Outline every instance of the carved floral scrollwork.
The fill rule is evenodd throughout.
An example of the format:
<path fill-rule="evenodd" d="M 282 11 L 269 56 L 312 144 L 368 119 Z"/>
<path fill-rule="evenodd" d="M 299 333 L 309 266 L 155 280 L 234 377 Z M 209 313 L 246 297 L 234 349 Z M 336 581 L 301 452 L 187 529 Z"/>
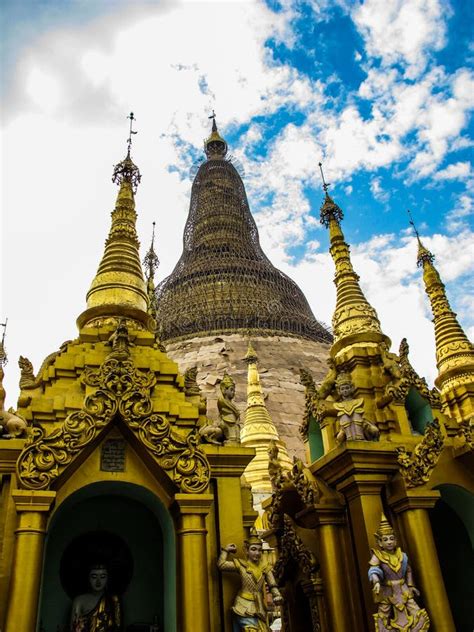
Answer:
<path fill-rule="evenodd" d="M 99 369 L 86 368 L 82 379 L 84 384 L 97 389 L 85 397 L 82 409 L 71 413 L 59 428 L 47 435 L 42 427 L 34 427 L 29 441 L 19 458 L 17 464 L 18 476 L 25 487 L 36 490 L 49 488 L 62 471 L 82 449 L 93 441 L 101 430 L 118 414 L 151 453 L 159 464 L 169 475 L 184 493 L 199 493 L 206 489 L 210 476 L 210 468 L 206 457 L 199 447 L 199 436 L 194 428 L 186 437 L 174 433 L 170 423 L 165 417 L 154 413 L 150 393 L 156 382 L 156 375 L 151 371 L 140 371 L 136 369 L 130 355 L 128 342 L 123 340 L 127 333 L 122 334 L 122 344 L 113 343 L 113 349 Z"/>
<path fill-rule="evenodd" d="M 428 482 L 432 471 L 437 463 L 444 446 L 444 440 L 438 420 L 434 419 L 431 423 L 427 424 L 423 438 L 416 446 L 411 455 L 403 446 L 396 448 L 397 458 L 400 468 L 400 472 L 406 482 L 407 487 L 416 487 L 424 484 Z"/>
<path fill-rule="evenodd" d="M 279 545 L 279 557 L 273 569 L 278 586 L 283 587 L 285 576 L 292 565 L 296 565 L 301 573 L 304 579 L 308 580 L 313 589 L 308 596 L 312 621 L 312 632 L 320 632 L 321 628 L 320 618 L 315 588 L 316 584 L 319 579 L 319 563 L 315 556 L 310 550 L 306 548 L 301 538 L 297 535 L 290 518 L 285 515 L 284 522 L 283 533 Z"/>
<path fill-rule="evenodd" d="M 439 392 L 434 388 L 430 389 L 425 379 L 419 376 L 411 364 L 409 357 L 409 346 L 406 338 L 403 338 L 400 344 L 399 351 L 399 357 L 386 351 L 382 356 L 382 362 L 386 373 L 390 375 L 390 380 L 386 386 L 384 395 L 378 403 L 378 407 L 384 407 L 392 401 L 399 403 L 404 403 L 412 387 L 416 389 L 420 395 L 428 401 L 431 407 L 437 408 L 441 407 Z"/>

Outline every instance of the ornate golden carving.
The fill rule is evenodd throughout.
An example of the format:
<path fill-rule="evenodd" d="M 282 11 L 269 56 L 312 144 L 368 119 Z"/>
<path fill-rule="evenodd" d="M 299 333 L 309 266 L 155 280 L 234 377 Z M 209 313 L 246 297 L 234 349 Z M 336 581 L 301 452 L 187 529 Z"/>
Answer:
<path fill-rule="evenodd" d="M 320 497 L 320 492 L 317 481 L 310 471 L 306 468 L 301 460 L 295 457 L 293 467 L 288 476 L 288 480 L 292 482 L 304 504 L 309 507 L 317 503 Z"/>
<path fill-rule="evenodd" d="M 457 435 L 461 440 L 471 451 L 474 450 L 474 430 L 473 432 L 474 424 L 474 418 L 471 418 L 460 423 L 457 433 Z"/>
<path fill-rule="evenodd" d="M 383 396 L 378 402 L 378 407 L 382 408 L 392 401 L 399 403 L 404 403 L 409 392 L 412 387 L 416 389 L 422 397 L 426 399 L 433 408 L 441 408 L 441 403 L 439 393 L 436 388 L 430 389 L 427 384 L 425 378 L 419 376 L 411 364 L 409 358 L 409 346 L 405 337 L 400 342 L 398 363 L 395 354 L 389 353 L 385 350 L 382 356 L 382 360 L 384 369 L 391 377 L 391 381 L 386 385 Z"/>
<path fill-rule="evenodd" d="M 320 618 L 315 588 L 320 579 L 319 562 L 313 553 L 307 549 L 296 533 L 291 520 L 288 516 L 284 516 L 284 521 L 283 534 L 279 543 L 279 557 L 274 567 L 274 574 L 278 585 L 283 586 L 286 576 L 291 573 L 291 568 L 296 566 L 306 580 L 309 580 L 309 585 L 313 587 L 313 590 L 307 591 L 309 604 L 311 613 L 312 632 L 320 632 L 321 628 Z M 284 601 L 282 608 L 283 612 L 287 609 Z M 288 619 L 287 614 L 282 614 L 282 618 Z"/>
<path fill-rule="evenodd" d="M 278 446 L 275 440 L 270 440 L 268 448 L 268 455 L 269 459 L 268 470 L 272 487 L 274 493 L 279 487 L 281 483 L 281 480 L 284 474 L 281 464 L 278 458 L 279 450 Z"/>
<path fill-rule="evenodd" d="M 409 452 L 402 446 L 396 448 L 398 462 L 400 466 L 400 472 L 406 482 L 407 487 L 416 487 L 424 484 L 428 482 L 432 471 L 436 465 L 444 446 L 444 440 L 438 420 L 434 419 L 431 423 L 427 424 L 424 436 L 414 449 L 413 454 Z"/>
<path fill-rule="evenodd" d="M 300 380 L 305 388 L 305 410 L 302 423 L 299 430 L 300 434 L 305 438 L 307 437 L 311 418 L 314 418 L 317 423 L 321 423 L 325 413 L 328 409 L 324 402 L 331 394 L 335 386 L 337 375 L 335 364 L 332 358 L 328 358 L 327 362 L 329 366 L 329 370 L 318 389 L 316 386 L 312 375 L 307 369 L 300 369 Z"/>
<path fill-rule="evenodd" d="M 77 454 L 93 441 L 104 427 L 108 425 L 117 414 L 129 427 L 183 492 L 196 493 L 204 491 L 208 484 L 210 476 L 210 468 L 206 457 L 199 447 L 199 436 L 195 428 L 185 437 L 175 434 L 168 420 L 163 416 L 154 413 L 150 393 L 157 380 L 154 372 L 137 370 L 130 355 L 130 343 L 125 324 L 121 323 L 111 338 L 112 350 L 99 369 L 86 369 L 82 377 L 83 383 L 95 388 L 94 392 L 85 397 L 82 409 L 71 413 L 59 428 L 47 435 L 41 426 L 34 427 L 32 437 L 17 461 L 17 472 L 23 486 L 33 489 L 45 489 L 51 486 L 64 468 L 73 461 Z"/>

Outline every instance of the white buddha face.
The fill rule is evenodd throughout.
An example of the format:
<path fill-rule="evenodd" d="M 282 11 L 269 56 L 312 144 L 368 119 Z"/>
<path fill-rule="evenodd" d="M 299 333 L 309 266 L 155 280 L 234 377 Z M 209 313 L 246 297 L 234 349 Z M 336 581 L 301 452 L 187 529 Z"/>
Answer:
<path fill-rule="evenodd" d="M 107 585 L 108 579 L 108 572 L 106 568 L 102 567 L 97 567 L 91 569 L 89 573 L 89 583 L 93 591 L 93 592 L 100 593 L 104 591 Z"/>

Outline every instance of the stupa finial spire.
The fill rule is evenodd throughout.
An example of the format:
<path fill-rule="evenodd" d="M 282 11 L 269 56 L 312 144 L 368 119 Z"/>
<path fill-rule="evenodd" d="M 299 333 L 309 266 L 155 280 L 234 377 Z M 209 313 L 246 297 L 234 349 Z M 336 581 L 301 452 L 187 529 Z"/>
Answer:
<path fill-rule="evenodd" d="M 136 120 L 132 111 L 126 119 L 130 119 L 129 135 L 127 141 L 127 154 L 124 160 L 115 165 L 112 177 L 112 181 L 122 187 L 123 183 L 129 183 L 133 193 L 136 193 L 138 185 L 141 180 L 141 175 L 139 169 L 132 161 L 131 156 L 132 135 L 139 133 L 132 129 L 134 120 L 135 122 Z"/>
<path fill-rule="evenodd" d="M 143 265 L 145 269 L 145 275 L 147 287 L 148 303 L 148 312 L 156 321 L 157 315 L 157 303 L 154 280 L 155 273 L 159 266 L 160 262 L 158 256 L 155 251 L 154 245 L 155 233 L 155 228 L 156 222 L 153 220 L 152 237 L 150 247 L 143 260 Z"/>
<path fill-rule="evenodd" d="M 96 275 L 87 294 L 87 308 L 78 318 L 78 326 L 97 326 L 106 319 L 119 319 L 125 317 L 135 320 L 150 327 L 150 318 L 147 312 L 148 299 L 146 286 L 140 261 L 139 244 L 136 228 L 136 215 L 134 194 L 141 179 L 139 170 L 130 157 L 132 135 L 138 133 L 133 130 L 134 115 L 132 111 L 128 117 L 130 123 L 126 157 L 114 167 L 112 181 L 120 187 L 112 217 L 111 227 L 105 243 L 104 253 Z"/>
<path fill-rule="evenodd" d="M 205 140 L 204 145 L 205 152 L 208 159 L 220 159 L 224 158 L 227 152 L 227 144 L 226 142 L 219 133 L 216 121 L 216 115 L 213 108 L 211 115 L 207 118 L 212 119 L 212 125 L 211 134 L 207 140 Z"/>
<path fill-rule="evenodd" d="M 413 229 L 417 238 L 418 246 L 417 263 L 418 267 L 423 267 L 423 262 L 426 261 L 432 264 L 435 258 L 433 254 L 428 250 L 424 246 L 421 241 L 420 236 L 415 224 L 410 210 L 408 208 L 407 211 L 409 218 L 409 222 Z"/>
<path fill-rule="evenodd" d="M 423 269 L 423 279 L 426 293 L 429 299 L 433 315 L 438 373 L 435 383 L 448 402 L 448 406 L 452 405 L 456 397 L 456 390 L 460 385 L 474 384 L 474 348 L 467 337 L 450 305 L 445 288 L 438 271 L 434 265 L 434 255 L 428 250 L 423 245 L 410 213 L 410 223 L 414 229 L 418 242 L 417 265 Z M 466 415 L 472 415 L 472 407 L 468 410 L 466 402 L 459 406 L 453 406 L 452 412 L 454 417 Z"/>
<path fill-rule="evenodd" d="M 244 360 L 248 366 L 247 395 L 247 404 L 244 422 L 241 432 L 241 443 L 245 445 L 256 449 L 256 456 L 244 471 L 244 476 L 251 486 L 253 491 L 268 492 L 272 491 L 271 483 L 268 468 L 269 459 L 268 448 L 270 441 L 275 441 L 279 448 L 279 455 L 281 464 L 286 470 L 292 466 L 285 445 L 281 442 L 276 428 L 266 406 L 257 365 L 258 357 L 249 338 L 247 352 Z"/>
<path fill-rule="evenodd" d="M 346 242 L 340 224 L 343 217 L 343 211 L 334 201 L 328 193 L 329 184 L 325 180 L 321 162 L 319 163 L 325 196 L 320 213 L 320 222 L 329 229 L 330 245 L 330 252 L 336 267 L 334 282 L 337 289 L 337 296 L 336 305 L 332 320 L 335 343 L 347 336 L 360 335 L 371 338 L 375 335 L 382 336 L 389 342 L 387 338 L 383 335 L 376 311 L 368 302 L 359 285 L 359 277 L 354 270 L 351 262 L 349 246 Z"/>

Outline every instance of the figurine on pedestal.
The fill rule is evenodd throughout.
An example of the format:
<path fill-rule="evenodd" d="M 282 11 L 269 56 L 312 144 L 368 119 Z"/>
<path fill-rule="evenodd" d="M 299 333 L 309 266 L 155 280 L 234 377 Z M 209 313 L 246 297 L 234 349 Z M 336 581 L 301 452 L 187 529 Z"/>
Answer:
<path fill-rule="evenodd" d="M 374 424 L 364 418 L 364 402 L 363 398 L 354 399 L 353 394 L 355 389 L 349 374 L 345 373 L 340 373 L 337 378 L 336 383 L 337 388 L 341 401 L 334 403 L 334 407 L 337 413 L 339 429 L 336 436 L 337 443 L 342 443 L 347 440 L 378 440 L 380 432 Z"/>
<path fill-rule="evenodd" d="M 386 517 L 382 513 L 381 523 L 375 535 L 377 543 L 377 548 L 372 549 L 372 556 L 369 562 L 368 578 L 371 583 L 375 602 L 378 606 L 378 611 L 374 616 L 376 632 L 388 632 L 392 631 L 405 632 L 424 632 L 430 629 L 430 621 L 426 610 L 419 607 L 414 598 L 420 594 L 414 586 L 411 568 L 409 564 L 407 555 L 398 547 L 394 532 Z"/>
<path fill-rule="evenodd" d="M 233 618 L 233 632 L 271 632 L 268 624 L 267 611 L 265 605 L 265 583 L 268 585 L 275 605 L 281 604 L 282 599 L 270 565 L 262 563 L 262 541 L 255 535 L 251 535 L 245 544 L 246 559 L 236 558 L 228 561 L 228 554 L 235 554 L 237 548 L 235 544 L 229 544 L 222 548 L 218 561 L 218 568 L 223 571 L 240 573 L 241 587 L 236 597 L 232 608 Z"/>
<path fill-rule="evenodd" d="M 121 621 L 121 612 L 120 603 L 118 597 L 107 593 L 108 575 L 108 571 L 106 566 L 101 564 L 95 564 L 90 569 L 88 577 L 90 589 L 87 593 L 77 596 L 73 601 L 71 617 L 71 624 L 70 628 L 71 632 L 119 632 L 122 630 Z"/>
<path fill-rule="evenodd" d="M 226 444 L 236 444 L 240 443 L 240 411 L 232 401 L 235 396 L 235 383 L 231 376 L 225 373 L 220 385 L 222 395 L 218 400 L 217 404 L 220 418 L 220 425 L 223 431 Z"/>

